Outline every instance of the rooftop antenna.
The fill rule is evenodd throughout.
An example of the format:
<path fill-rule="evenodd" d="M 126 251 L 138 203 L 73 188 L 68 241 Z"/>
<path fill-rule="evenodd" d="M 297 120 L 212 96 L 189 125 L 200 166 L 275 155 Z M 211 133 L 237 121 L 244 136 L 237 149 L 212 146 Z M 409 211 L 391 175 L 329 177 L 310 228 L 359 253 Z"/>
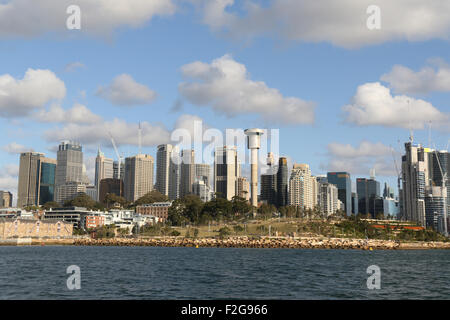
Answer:
<path fill-rule="evenodd" d="M 414 140 L 414 136 L 412 126 L 411 116 L 412 116 L 411 110 L 410 99 L 407 99 L 408 106 L 409 120 L 409 128 L 410 134 L 409 139 L 412 146 Z"/>

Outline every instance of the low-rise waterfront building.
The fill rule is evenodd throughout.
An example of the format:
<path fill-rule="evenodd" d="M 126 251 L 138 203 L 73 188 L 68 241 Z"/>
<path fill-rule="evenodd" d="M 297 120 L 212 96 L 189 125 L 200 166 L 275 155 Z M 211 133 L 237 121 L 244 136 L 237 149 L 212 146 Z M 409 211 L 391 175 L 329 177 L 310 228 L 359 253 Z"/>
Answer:
<path fill-rule="evenodd" d="M 163 222 L 167 221 L 169 208 L 172 204 L 171 200 L 166 202 L 156 202 L 151 204 L 147 204 L 141 205 L 136 207 L 136 213 L 138 213 L 144 215 L 151 215 L 157 217 L 159 221 Z"/>

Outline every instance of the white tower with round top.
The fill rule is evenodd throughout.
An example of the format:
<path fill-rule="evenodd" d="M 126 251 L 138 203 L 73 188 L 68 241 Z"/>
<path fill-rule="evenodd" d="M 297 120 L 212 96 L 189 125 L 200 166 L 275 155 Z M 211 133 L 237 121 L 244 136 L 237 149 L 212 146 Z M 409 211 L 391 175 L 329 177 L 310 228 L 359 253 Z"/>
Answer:
<path fill-rule="evenodd" d="M 251 164 L 251 203 L 253 207 L 257 207 L 258 201 L 258 150 L 260 149 L 261 143 L 260 137 L 265 133 L 262 129 L 252 128 L 254 129 L 247 129 L 243 132 L 247 135 L 247 143 L 248 147 L 251 151 L 251 160 L 250 158 Z"/>

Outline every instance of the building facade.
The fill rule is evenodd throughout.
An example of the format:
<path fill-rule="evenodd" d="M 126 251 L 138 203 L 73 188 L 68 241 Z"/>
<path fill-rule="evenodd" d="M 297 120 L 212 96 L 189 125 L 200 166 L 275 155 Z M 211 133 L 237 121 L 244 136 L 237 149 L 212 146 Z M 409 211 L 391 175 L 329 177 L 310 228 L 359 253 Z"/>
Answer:
<path fill-rule="evenodd" d="M 351 186 L 350 173 L 346 172 L 327 172 L 327 178 L 328 182 L 337 186 L 338 190 L 338 198 L 343 204 L 347 216 L 350 216 L 352 212 L 351 199 Z"/>
<path fill-rule="evenodd" d="M 299 207 L 305 209 L 313 209 L 315 204 L 314 197 L 316 193 L 312 190 L 315 185 L 313 183 L 313 179 L 315 180 L 311 175 L 309 165 L 305 164 L 294 164 L 291 173 L 289 181 L 289 205 Z"/>
<path fill-rule="evenodd" d="M 113 160 L 105 157 L 103 153 L 102 153 L 100 149 L 98 149 L 98 153 L 96 158 L 95 167 L 95 179 L 94 184 L 97 189 L 97 194 L 95 199 L 93 200 L 99 201 L 100 185 L 101 180 L 106 179 L 112 179 L 114 175 L 114 169 Z"/>
<path fill-rule="evenodd" d="M 240 165 L 238 159 L 237 148 L 234 146 L 224 146 L 222 147 L 218 147 L 215 149 L 214 176 L 214 190 L 218 197 L 222 197 L 230 200 L 237 195 L 237 181 L 240 174 Z"/>
<path fill-rule="evenodd" d="M 133 202 L 153 190 L 153 183 L 154 161 L 153 157 L 149 155 L 140 154 L 133 157 L 129 157 L 125 159 L 125 169 L 124 190 L 124 194 L 127 201 Z"/>

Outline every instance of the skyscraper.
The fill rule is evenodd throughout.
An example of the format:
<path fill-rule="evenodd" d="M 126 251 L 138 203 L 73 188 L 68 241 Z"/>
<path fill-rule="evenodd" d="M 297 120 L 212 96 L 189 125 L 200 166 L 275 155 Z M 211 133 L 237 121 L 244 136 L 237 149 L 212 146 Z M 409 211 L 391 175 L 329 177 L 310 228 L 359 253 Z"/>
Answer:
<path fill-rule="evenodd" d="M 294 164 L 289 181 L 289 205 L 294 206 L 300 207 L 304 209 L 313 209 L 315 203 L 314 199 L 315 193 L 313 189 L 314 186 L 313 179 L 315 180 L 315 178 L 311 176 L 309 165 L 305 164 Z"/>
<path fill-rule="evenodd" d="M 56 160 L 45 158 L 44 153 L 27 152 L 20 155 L 19 175 L 18 186 L 18 197 L 17 206 L 20 207 L 32 205 L 39 205 L 49 201 L 52 201 L 54 196 L 55 172 Z M 42 191 L 42 200 L 40 200 L 41 196 Z"/>
<path fill-rule="evenodd" d="M 374 219 L 377 212 L 374 212 L 375 208 L 374 204 L 377 198 L 381 198 L 380 189 L 380 183 L 374 179 L 358 178 L 356 180 L 356 186 L 358 198 L 358 207 L 359 213 L 366 214 L 371 214 Z"/>
<path fill-rule="evenodd" d="M 171 160 L 169 163 L 169 200 L 174 200 L 179 198 L 180 196 L 180 167 L 181 159 L 178 146 L 174 146 L 172 152 L 171 156 Z"/>
<path fill-rule="evenodd" d="M 237 184 L 237 196 L 246 200 L 250 200 L 250 185 L 246 177 L 238 177 Z"/>
<path fill-rule="evenodd" d="M 195 181 L 195 155 L 194 150 L 181 150 L 181 154 L 180 177 L 180 199 L 187 195 L 193 193 L 193 189 L 192 186 Z"/>
<path fill-rule="evenodd" d="M 113 160 L 105 157 L 99 147 L 98 152 L 95 164 L 95 180 L 94 184 L 97 190 L 97 196 L 95 200 L 99 201 L 99 196 L 100 184 L 101 180 L 106 179 L 112 179 L 114 174 L 113 164 Z"/>
<path fill-rule="evenodd" d="M 125 166 L 124 162 L 121 162 L 120 165 L 120 174 L 119 171 L 119 161 L 114 161 L 113 164 L 113 178 L 116 179 L 124 180 L 124 176 Z"/>
<path fill-rule="evenodd" d="M 217 147 L 215 150 L 214 176 L 215 192 L 219 197 L 223 197 L 231 201 L 233 197 L 237 195 L 237 180 L 240 175 L 240 166 L 238 160 L 237 148 L 234 146 L 224 146 L 222 147 Z"/>
<path fill-rule="evenodd" d="M 267 159 L 267 173 L 261 175 L 261 183 L 260 196 L 260 200 L 272 205 L 277 205 L 277 181 L 276 174 L 277 166 L 274 166 L 274 162 L 273 153 L 269 152 Z"/>
<path fill-rule="evenodd" d="M 276 175 L 277 179 L 277 206 L 279 207 L 286 206 L 288 203 L 288 170 L 287 159 L 284 157 L 280 157 L 279 160 L 278 170 Z"/>
<path fill-rule="evenodd" d="M 319 202 L 319 206 L 322 213 L 327 217 L 335 213 L 338 209 L 338 190 L 336 186 L 327 182 L 319 182 L 319 196 L 318 194 Z"/>
<path fill-rule="evenodd" d="M 337 186 L 338 190 L 338 199 L 343 203 L 345 210 L 347 216 L 350 216 L 352 212 L 351 199 L 351 186 L 350 173 L 346 172 L 327 172 L 327 178 L 328 182 Z"/>
<path fill-rule="evenodd" d="M 82 146 L 76 142 L 62 141 L 57 152 L 57 161 L 55 182 L 56 186 L 64 184 L 67 182 L 83 182 L 83 157 Z"/>
<path fill-rule="evenodd" d="M 125 168 L 124 191 L 125 196 L 126 200 L 131 201 L 135 201 L 149 192 L 153 190 L 153 182 L 154 160 L 152 156 L 143 154 L 139 154 L 132 157 L 127 157 L 125 160 Z"/>
<path fill-rule="evenodd" d="M 211 167 L 209 164 L 205 164 L 201 163 L 203 164 L 195 164 L 195 178 L 201 180 L 205 181 L 205 184 L 209 186 L 210 186 Z"/>
<path fill-rule="evenodd" d="M 169 144 L 164 144 L 157 147 L 157 155 L 156 178 L 156 183 L 155 187 L 160 193 L 169 197 L 170 166 L 173 148 L 173 146 Z"/>

